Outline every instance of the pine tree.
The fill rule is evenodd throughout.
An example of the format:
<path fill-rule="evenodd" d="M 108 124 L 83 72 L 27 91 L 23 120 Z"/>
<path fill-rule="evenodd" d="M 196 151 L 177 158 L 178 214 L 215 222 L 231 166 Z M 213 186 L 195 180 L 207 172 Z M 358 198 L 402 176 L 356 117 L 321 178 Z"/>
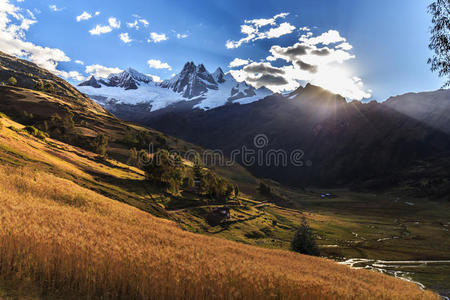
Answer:
<path fill-rule="evenodd" d="M 199 156 L 198 155 L 195 157 L 193 169 L 194 173 L 195 180 L 200 180 L 201 176 L 202 178 L 203 169 L 203 165 Z"/>
<path fill-rule="evenodd" d="M 300 227 L 296 233 L 291 243 L 292 250 L 300 253 L 310 255 L 319 256 L 320 254 L 319 248 L 318 248 L 314 239 L 312 231 L 307 222 L 305 217 L 302 218 L 302 223 Z"/>

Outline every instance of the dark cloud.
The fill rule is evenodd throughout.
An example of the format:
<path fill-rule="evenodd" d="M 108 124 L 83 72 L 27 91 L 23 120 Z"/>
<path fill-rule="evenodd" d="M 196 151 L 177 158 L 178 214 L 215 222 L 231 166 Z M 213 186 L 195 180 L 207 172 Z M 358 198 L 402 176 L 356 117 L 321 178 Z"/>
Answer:
<path fill-rule="evenodd" d="M 326 56 L 330 54 L 330 52 L 328 48 L 321 48 L 323 49 L 319 49 L 311 51 L 312 54 L 319 56 Z"/>
<path fill-rule="evenodd" d="M 287 47 L 273 46 L 272 46 L 270 51 L 273 55 L 277 54 L 279 55 L 288 57 L 290 60 L 294 60 L 295 58 L 299 56 L 306 55 L 308 50 L 312 49 L 311 48 L 310 46 L 304 44 L 296 43 L 295 45 Z"/>
<path fill-rule="evenodd" d="M 318 69 L 319 68 L 315 65 L 312 65 L 304 62 L 300 60 L 299 59 L 296 63 L 300 68 L 301 69 L 307 71 L 311 73 L 316 73 Z"/>
<path fill-rule="evenodd" d="M 243 68 L 244 71 L 248 73 L 253 73 L 272 74 L 282 74 L 286 73 L 282 70 L 278 68 L 274 67 L 269 64 L 265 63 L 253 63 L 249 65 L 248 65 Z"/>
<path fill-rule="evenodd" d="M 309 46 L 300 44 L 296 44 L 296 45 L 289 47 L 285 48 L 283 55 L 284 54 L 290 56 L 298 56 L 305 55 L 310 48 Z"/>
<path fill-rule="evenodd" d="M 258 78 L 253 78 L 247 77 L 246 81 L 254 83 L 259 87 L 264 86 L 271 86 L 275 85 L 276 86 L 280 86 L 288 84 L 287 80 L 284 77 L 275 75 L 267 74 L 265 74 Z"/>

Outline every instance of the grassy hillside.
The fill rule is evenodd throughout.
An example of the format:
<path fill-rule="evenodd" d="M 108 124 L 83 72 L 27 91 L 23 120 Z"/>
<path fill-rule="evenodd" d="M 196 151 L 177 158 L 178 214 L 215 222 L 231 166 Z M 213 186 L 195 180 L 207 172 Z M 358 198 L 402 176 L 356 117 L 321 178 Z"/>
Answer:
<path fill-rule="evenodd" d="M 161 148 L 172 149 L 182 154 L 188 151 L 203 152 L 203 148 L 173 137 L 164 135 L 158 131 L 147 128 L 123 121 L 106 112 L 89 99 L 89 105 L 81 104 L 73 99 L 30 89 L 8 86 L 0 86 L 0 112 L 5 113 L 14 120 L 26 125 L 33 126 L 46 132 L 56 139 L 89 150 L 93 150 L 92 143 L 99 134 L 108 137 L 107 156 L 123 163 L 128 161 L 131 148 L 148 150 L 151 143 L 154 150 Z M 230 167 L 217 167 L 214 171 L 235 183 L 239 182 L 243 191 L 254 192 L 258 181 L 244 168 L 237 164 Z M 57 116 L 57 121 L 51 121 Z"/>
<path fill-rule="evenodd" d="M 71 101 L 78 104 L 78 105 L 87 107 L 97 111 L 104 111 L 102 107 L 94 103 L 86 96 L 81 93 L 69 83 L 63 79 L 29 61 L 18 58 L 7 54 L 0 51 L 0 83 L 7 84 L 9 79 L 12 77 L 16 79 L 16 86 L 28 89 L 36 90 L 57 96 L 63 98 L 67 101 Z"/>
<path fill-rule="evenodd" d="M 264 249 L 184 231 L 173 221 L 157 218 L 143 211 L 105 196 L 126 198 L 130 192 L 125 183 L 142 178 L 142 171 L 114 161 L 95 162 L 95 154 L 49 139 L 45 142 L 18 130 L 9 129 L 20 125 L 3 117 L 0 138 L 1 152 L 0 175 L 0 264 L 0 295 L 5 298 L 18 296 L 29 291 L 28 298 L 56 298 L 69 299 L 92 298 L 150 299 L 173 298 L 196 299 L 255 299 L 278 298 L 287 299 L 310 298 L 349 299 L 354 298 L 377 299 L 439 299 L 437 295 L 421 290 L 414 284 L 366 270 L 354 270 L 325 259 L 305 256 L 286 251 Z M 134 205 L 149 203 L 143 194 L 139 200 L 134 193 L 128 200 Z M 105 182 L 105 173 L 110 175 L 109 181 L 115 181 L 115 185 Z"/>

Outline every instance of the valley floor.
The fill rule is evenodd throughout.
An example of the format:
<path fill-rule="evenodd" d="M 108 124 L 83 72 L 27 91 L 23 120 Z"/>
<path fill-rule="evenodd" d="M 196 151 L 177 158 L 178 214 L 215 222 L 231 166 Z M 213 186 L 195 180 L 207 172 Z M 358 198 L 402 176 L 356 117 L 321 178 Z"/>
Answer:
<path fill-rule="evenodd" d="M 402 198 L 395 192 L 377 195 L 351 192 L 347 190 L 320 190 L 301 191 L 284 188 L 279 192 L 292 201 L 292 208 L 287 208 L 272 204 L 246 198 L 241 199 L 243 206 L 232 208 L 231 218 L 219 226 L 211 226 L 204 220 L 208 212 L 207 206 L 176 210 L 170 212 L 187 230 L 203 233 L 241 242 L 271 248 L 279 248 L 288 250 L 295 231 L 300 224 L 301 219 L 304 215 L 316 234 L 321 255 L 341 261 L 353 258 L 394 261 L 448 261 L 440 264 L 427 265 L 423 263 L 413 267 L 403 266 L 399 268 L 375 268 L 369 263 L 361 266 L 419 282 L 428 288 L 438 291 L 443 295 L 450 296 L 450 234 L 450 204 L 443 202 L 431 201 L 427 199 Z M 332 193 L 337 198 L 321 198 L 323 193 Z"/>

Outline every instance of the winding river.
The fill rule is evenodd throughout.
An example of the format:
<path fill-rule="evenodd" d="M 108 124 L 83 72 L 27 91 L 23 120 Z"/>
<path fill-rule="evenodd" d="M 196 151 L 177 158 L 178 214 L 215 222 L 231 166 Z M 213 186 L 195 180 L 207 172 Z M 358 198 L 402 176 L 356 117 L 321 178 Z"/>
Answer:
<path fill-rule="evenodd" d="M 361 268 L 373 270 L 390 275 L 415 283 L 424 290 L 426 288 L 437 291 L 443 298 L 443 299 L 450 300 L 450 260 L 430 260 L 408 261 L 393 261 L 369 259 L 353 258 L 338 263 L 348 265 L 353 268 Z"/>

